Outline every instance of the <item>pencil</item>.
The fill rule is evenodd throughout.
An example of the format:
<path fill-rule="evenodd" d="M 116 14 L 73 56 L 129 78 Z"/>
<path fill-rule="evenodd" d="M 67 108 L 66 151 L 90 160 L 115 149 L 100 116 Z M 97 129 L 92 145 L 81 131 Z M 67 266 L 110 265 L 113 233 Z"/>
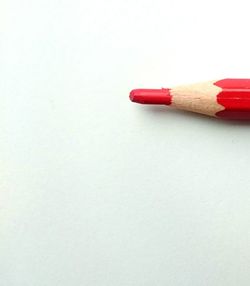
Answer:
<path fill-rule="evenodd" d="M 144 104 L 155 104 L 168 105 L 175 108 L 198 113 L 214 117 L 226 119 L 243 119 L 250 120 L 250 79 L 224 79 L 216 81 L 211 81 L 193 84 L 179 86 L 171 88 L 153 89 L 135 89 L 130 92 L 130 97 L 131 101 Z"/>

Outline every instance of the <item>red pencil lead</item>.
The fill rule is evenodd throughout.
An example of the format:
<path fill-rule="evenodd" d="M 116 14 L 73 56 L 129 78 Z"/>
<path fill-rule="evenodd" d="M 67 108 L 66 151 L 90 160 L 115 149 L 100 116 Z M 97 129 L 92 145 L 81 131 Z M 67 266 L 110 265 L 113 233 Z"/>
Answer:
<path fill-rule="evenodd" d="M 131 101 L 138 103 L 147 104 L 164 104 L 168 105 L 171 104 L 171 96 L 169 90 L 170 89 L 135 89 L 130 92 L 130 97 Z"/>

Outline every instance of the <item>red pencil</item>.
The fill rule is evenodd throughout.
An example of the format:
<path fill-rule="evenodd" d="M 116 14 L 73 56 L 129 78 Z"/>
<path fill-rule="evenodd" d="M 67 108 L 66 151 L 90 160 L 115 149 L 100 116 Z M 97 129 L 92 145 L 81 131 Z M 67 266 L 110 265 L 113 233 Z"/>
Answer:
<path fill-rule="evenodd" d="M 222 79 L 224 80 L 205 82 L 196 84 L 179 86 L 173 88 L 159 89 L 135 89 L 130 92 L 130 99 L 134 102 L 146 104 L 156 104 L 169 105 L 179 109 L 181 109 L 199 113 L 215 117 L 227 119 L 243 119 L 250 120 L 250 79 Z"/>

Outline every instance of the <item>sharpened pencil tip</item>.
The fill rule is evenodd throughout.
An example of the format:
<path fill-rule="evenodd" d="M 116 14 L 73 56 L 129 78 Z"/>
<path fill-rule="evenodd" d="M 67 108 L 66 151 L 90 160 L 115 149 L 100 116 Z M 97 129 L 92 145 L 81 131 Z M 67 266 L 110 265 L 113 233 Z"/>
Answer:
<path fill-rule="evenodd" d="M 167 105 L 171 104 L 171 100 L 170 89 L 166 89 L 162 88 L 164 89 L 135 89 L 131 91 L 129 97 L 132 102 L 134 102 L 144 104 L 160 104 Z"/>

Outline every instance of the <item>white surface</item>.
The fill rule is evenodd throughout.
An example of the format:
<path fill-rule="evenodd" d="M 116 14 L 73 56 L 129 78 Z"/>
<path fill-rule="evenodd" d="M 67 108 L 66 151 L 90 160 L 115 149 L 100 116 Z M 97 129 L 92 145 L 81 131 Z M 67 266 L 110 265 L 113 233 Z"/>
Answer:
<path fill-rule="evenodd" d="M 1 185 L 0 208 L 0 286 L 128 286 L 165 285 L 186 286 L 248 286 L 250 282 L 250 227 L 250 195 L 249 160 L 250 124 L 227 123 L 204 117 L 169 110 L 163 107 L 153 107 L 131 104 L 128 99 L 129 89 L 141 87 L 158 87 L 228 77 L 250 77 L 249 7 L 247 1 L 184 1 L 156 0 L 152 1 L 118 0 L 108 1 L 56 0 L 2 0 L 0 6 L 0 79 L 0 120 L 1 134 L 0 141 L 1 163 L 0 181 Z"/>

